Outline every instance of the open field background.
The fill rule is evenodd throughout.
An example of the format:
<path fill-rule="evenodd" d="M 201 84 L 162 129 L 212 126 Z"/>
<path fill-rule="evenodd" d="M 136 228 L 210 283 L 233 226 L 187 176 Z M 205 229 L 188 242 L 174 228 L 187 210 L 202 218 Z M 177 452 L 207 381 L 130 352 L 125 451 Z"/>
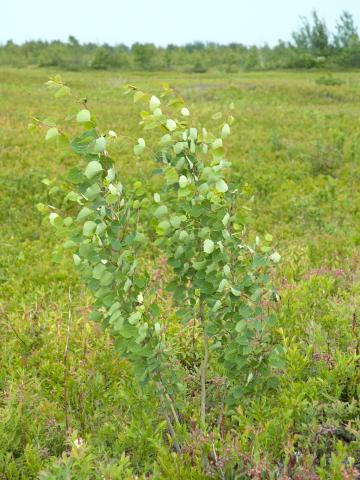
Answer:
<path fill-rule="evenodd" d="M 351 465 L 360 463 L 359 414 L 360 254 L 360 73 L 337 73 L 341 85 L 321 85 L 315 81 L 323 74 L 288 72 L 217 75 L 94 72 L 66 73 L 64 80 L 80 95 L 87 95 L 92 109 L 101 121 L 100 127 L 138 138 L 137 107 L 122 95 L 121 85 L 129 82 L 155 94 L 164 80 L 177 87 L 193 113 L 205 124 L 214 113 L 234 102 L 236 119 L 228 153 L 239 184 L 249 184 L 249 222 L 250 235 L 271 233 L 283 258 L 275 277 L 281 297 L 278 314 L 282 328 L 287 364 L 278 392 L 272 397 L 251 399 L 246 406 L 239 406 L 234 434 L 240 463 L 246 472 L 228 478 L 265 478 L 330 479 L 357 478 Z M 141 396 L 126 363 L 117 359 L 107 336 L 86 319 L 91 300 L 79 285 L 70 261 L 55 265 L 51 259 L 55 236 L 34 206 L 49 201 L 42 179 L 60 174 L 77 160 L 61 154 L 54 144 L 46 145 L 40 133 L 28 134 L 29 116 L 65 115 L 65 109 L 45 91 L 43 84 L 53 71 L 1 69 L 0 78 L 0 479 L 38 479 L 43 479 L 92 478 L 162 478 L 197 479 L 206 478 L 190 457 L 177 458 L 169 452 L 160 415 L 153 414 L 160 408 L 150 396 Z M 125 183 L 139 177 L 147 178 L 151 167 L 147 159 L 136 160 L 119 144 L 116 159 Z M 72 320 L 70 325 L 68 387 L 70 435 L 65 434 L 63 356 L 67 335 L 69 286 L 72 293 Z M 86 446 L 78 450 L 73 443 L 79 434 Z"/>

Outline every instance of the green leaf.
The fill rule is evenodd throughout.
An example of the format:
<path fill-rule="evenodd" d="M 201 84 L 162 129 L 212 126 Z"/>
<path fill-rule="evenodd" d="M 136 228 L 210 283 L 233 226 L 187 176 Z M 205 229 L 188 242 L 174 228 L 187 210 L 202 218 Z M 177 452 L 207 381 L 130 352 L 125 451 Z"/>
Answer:
<path fill-rule="evenodd" d="M 220 138 L 216 139 L 212 144 L 212 149 L 215 150 L 221 148 L 223 145 L 222 139 Z"/>
<path fill-rule="evenodd" d="M 84 132 L 73 140 L 70 143 L 71 148 L 77 153 L 81 155 L 86 154 L 88 150 L 90 144 L 94 143 L 94 145 L 98 134 L 96 129 L 92 129 Z"/>
<path fill-rule="evenodd" d="M 136 311 L 131 314 L 128 320 L 128 322 L 132 325 L 134 325 L 138 323 L 142 316 L 142 313 L 140 311 Z"/>
<path fill-rule="evenodd" d="M 71 191 L 65 196 L 64 201 L 65 202 L 70 201 L 79 203 L 81 206 L 83 198 L 80 194 L 79 194 L 73 191 Z"/>
<path fill-rule="evenodd" d="M 172 138 L 170 134 L 166 134 L 162 136 L 159 143 L 160 143 L 161 146 L 165 146 L 171 144 L 172 142 Z"/>
<path fill-rule="evenodd" d="M 225 123 L 222 129 L 221 133 L 221 137 L 224 139 L 230 135 L 231 131 L 230 126 L 226 123 Z"/>
<path fill-rule="evenodd" d="M 138 102 L 138 101 L 145 96 L 144 92 L 143 92 L 139 90 L 135 92 L 134 97 L 134 103 Z"/>
<path fill-rule="evenodd" d="M 85 170 L 85 176 L 89 179 L 93 178 L 95 176 L 100 172 L 103 170 L 101 163 L 98 161 L 92 161 L 90 162 L 89 162 Z"/>
<path fill-rule="evenodd" d="M 90 208 L 86 207 L 83 207 L 80 211 L 78 215 L 77 216 L 76 221 L 80 221 L 79 222 L 83 220 L 93 213 L 93 212 Z"/>
<path fill-rule="evenodd" d="M 189 133 L 189 138 L 193 140 L 196 140 L 197 138 L 198 133 L 196 128 L 190 128 Z"/>
<path fill-rule="evenodd" d="M 230 217 L 229 213 L 226 213 L 222 220 L 223 225 L 226 227 L 229 221 Z"/>
<path fill-rule="evenodd" d="M 132 284 L 132 281 L 128 278 L 127 278 L 124 284 L 124 285 L 123 289 L 126 294 L 129 290 Z"/>
<path fill-rule="evenodd" d="M 174 145 L 173 149 L 174 147 L 174 153 L 177 155 L 181 153 L 184 150 L 185 144 L 186 146 L 185 142 L 178 142 Z"/>
<path fill-rule="evenodd" d="M 60 134 L 57 128 L 54 127 L 50 128 L 49 128 L 44 139 L 48 141 L 53 139 L 59 136 Z"/>
<path fill-rule="evenodd" d="M 83 227 L 83 235 L 86 236 L 91 236 L 96 228 L 96 223 L 93 221 L 86 221 Z"/>
<path fill-rule="evenodd" d="M 210 239 L 206 239 L 203 244 L 203 249 L 205 253 L 210 254 L 214 251 L 215 246 L 214 242 Z"/>
<path fill-rule="evenodd" d="M 66 86 L 63 86 L 57 90 L 54 96 L 57 98 L 64 97 L 64 96 L 68 96 L 70 93 L 70 88 Z"/>
<path fill-rule="evenodd" d="M 100 280 L 100 279 L 106 270 L 106 266 L 102 263 L 99 263 L 94 267 L 92 275 L 94 279 Z"/>
<path fill-rule="evenodd" d="M 241 294 L 241 290 L 239 290 L 233 287 L 231 287 L 231 292 L 234 296 L 239 297 Z"/>
<path fill-rule="evenodd" d="M 106 140 L 104 136 L 97 138 L 95 142 L 94 151 L 97 153 L 102 153 L 106 148 Z"/>
<path fill-rule="evenodd" d="M 158 97 L 154 96 L 152 96 L 149 102 L 149 107 L 152 112 L 161 105 L 161 103 Z"/>
<path fill-rule="evenodd" d="M 78 167 L 74 167 L 70 169 L 67 176 L 67 180 L 70 182 L 74 184 L 79 184 L 83 182 L 85 178 L 84 177 L 83 171 Z"/>
<path fill-rule="evenodd" d="M 247 324 L 245 320 L 242 320 L 238 321 L 235 327 L 236 332 L 241 333 L 245 328 Z"/>
<path fill-rule="evenodd" d="M 51 225 L 56 226 L 61 226 L 62 224 L 62 220 L 60 216 L 57 213 L 53 212 L 49 214 L 49 220 L 51 224 Z"/>
<path fill-rule="evenodd" d="M 228 191 L 228 186 L 224 180 L 222 179 L 221 179 L 216 182 L 216 190 L 221 193 L 224 193 Z"/>
<path fill-rule="evenodd" d="M 78 123 L 86 123 L 91 121 L 91 115 L 89 110 L 85 109 L 82 110 L 77 113 L 76 119 Z"/>
<path fill-rule="evenodd" d="M 106 270 L 102 275 L 100 279 L 100 285 L 104 287 L 107 286 L 111 285 L 112 282 L 114 277 L 113 278 L 113 274 L 111 272 Z"/>
<path fill-rule="evenodd" d="M 138 141 L 138 143 L 134 146 L 133 150 L 135 155 L 140 156 L 143 152 L 145 149 L 145 145 L 146 147 L 145 141 L 143 138 L 139 138 Z"/>
<path fill-rule="evenodd" d="M 161 222 L 160 222 L 157 227 L 156 230 L 159 235 L 164 235 L 170 230 L 171 226 L 169 222 L 165 220 Z"/>
<path fill-rule="evenodd" d="M 239 314 L 244 318 L 250 318 L 252 316 L 253 312 L 251 308 L 247 305 L 242 305 L 239 309 Z"/>
<path fill-rule="evenodd" d="M 278 252 L 274 252 L 271 256 L 270 254 L 270 259 L 275 263 L 276 263 L 280 262 L 281 258 L 280 254 Z"/>
<path fill-rule="evenodd" d="M 218 112 L 214 114 L 210 117 L 214 120 L 218 120 L 221 119 L 222 115 L 222 112 Z"/>
<path fill-rule="evenodd" d="M 77 254 L 73 254 L 73 260 L 75 265 L 77 266 L 81 264 L 81 259 Z"/>
<path fill-rule="evenodd" d="M 168 213 L 168 209 L 165 205 L 161 205 L 156 209 L 154 213 L 155 217 L 159 218 L 167 214 Z"/>
<path fill-rule="evenodd" d="M 101 193 L 101 189 L 99 185 L 96 183 L 94 183 L 94 184 L 87 188 L 85 192 L 85 195 L 88 200 L 94 200 L 98 194 L 99 195 Z"/>
<path fill-rule="evenodd" d="M 184 230 L 182 230 L 179 235 L 179 240 L 183 242 L 186 242 L 188 240 L 189 236 L 189 234 Z"/>
<path fill-rule="evenodd" d="M 169 186 L 178 182 L 178 174 L 175 168 L 173 167 L 169 167 L 165 172 L 165 177 L 167 185 Z"/>
<path fill-rule="evenodd" d="M 187 177 L 183 175 L 182 174 L 179 178 L 179 184 L 180 188 L 185 188 L 188 184 L 189 183 Z"/>
<path fill-rule="evenodd" d="M 171 225 L 175 228 L 179 228 L 183 220 L 183 218 L 175 215 L 170 217 L 170 221 Z"/>
<path fill-rule="evenodd" d="M 175 130 L 177 126 L 176 121 L 175 121 L 172 119 L 168 119 L 166 122 L 166 127 L 169 131 L 173 131 Z"/>
<path fill-rule="evenodd" d="M 229 283 L 227 279 L 222 279 L 220 283 L 218 288 L 218 292 L 222 292 L 228 287 Z"/>

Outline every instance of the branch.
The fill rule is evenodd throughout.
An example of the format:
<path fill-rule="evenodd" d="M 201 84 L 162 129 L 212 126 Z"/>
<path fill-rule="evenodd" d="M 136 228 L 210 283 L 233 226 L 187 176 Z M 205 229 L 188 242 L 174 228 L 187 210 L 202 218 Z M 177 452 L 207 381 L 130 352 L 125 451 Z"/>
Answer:
<path fill-rule="evenodd" d="M 209 349 L 208 336 L 206 330 L 205 320 L 204 313 L 204 305 L 200 301 L 200 320 L 203 331 L 204 353 L 204 358 L 201 367 L 201 422 L 204 428 L 206 425 L 206 377 L 208 365 L 209 353 Z"/>
<path fill-rule="evenodd" d="M 69 428 L 68 410 L 67 391 L 67 385 L 68 373 L 67 362 L 69 342 L 70 332 L 70 326 L 72 319 L 72 309 L 71 307 L 72 303 L 71 294 L 71 290 L 69 286 L 68 295 L 68 316 L 67 331 L 65 347 L 63 359 L 64 373 L 64 386 L 63 388 L 64 404 L 65 420 L 66 432 L 68 432 Z"/>

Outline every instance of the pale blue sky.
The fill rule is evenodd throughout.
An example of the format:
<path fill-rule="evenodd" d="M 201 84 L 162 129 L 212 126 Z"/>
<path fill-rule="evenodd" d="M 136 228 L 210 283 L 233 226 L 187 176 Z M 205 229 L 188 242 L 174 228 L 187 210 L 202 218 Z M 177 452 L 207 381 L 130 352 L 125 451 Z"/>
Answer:
<path fill-rule="evenodd" d="M 336 20 L 343 10 L 349 10 L 354 16 L 357 25 L 360 25 L 360 0 L 124 0 L 1 0 L 0 19 L 0 44 L 10 39 L 19 42 L 31 39 L 57 39 L 66 40 L 70 34 L 75 35 L 80 41 L 105 42 L 112 44 L 123 43 L 130 45 L 135 42 L 152 42 L 158 45 L 165 45 L 169 43 L 182 44 L 198 40 L 224 43 L 237 42 L 248 44 L 276 43 L 279 38 L 289 40 L 292 32 L 300 24 L 299 15 L 308 16 L 313 9 L 317 9 L 320 15 L 325 18 L 330 28 L 334 26 Z"/>

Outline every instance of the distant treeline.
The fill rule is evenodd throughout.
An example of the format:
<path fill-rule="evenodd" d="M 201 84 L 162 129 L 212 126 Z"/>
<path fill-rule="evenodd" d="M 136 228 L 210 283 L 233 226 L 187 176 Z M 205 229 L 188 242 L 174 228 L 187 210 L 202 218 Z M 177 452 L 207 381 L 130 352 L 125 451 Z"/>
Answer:
<path fill-rule="evenodd" d="M 292 42 L 279 41 L 276 46 L 248 46 L 238 43 L 231 43 L 227 45 L 212 43 L 195 42 L 181 46 L 170 44 L 166 47 L 158 47 L 151 43 L 136 43 L 129 47 L 123 44 L 112 46 L 106 44 L 100 45 L 93 43 L 80 44 L 74 36 L 70 36 L 67 42 L 55 41 L 29 41 L 19 46 L 10 40 L 4 45 L 0 45 L 0 65 L 23 67 L 27 66 L 54 67 L 71 70 L 92 69 L 145 70 L 147 71 L 164 70 L 176 70 L 201 73 L 214 69 L 233 73 L 239 70 L 256 70 L 290 68 L 312 68 L 316 67 L 339 68 L 360 68 L 360 38 L 352 15 L 348 12 L 343 12 L 336 25 L 335 32 L 330 32 L 324 20 L 314 11 L 310 19 L 303 18 L 300 28 L 292 34 Z"/>

